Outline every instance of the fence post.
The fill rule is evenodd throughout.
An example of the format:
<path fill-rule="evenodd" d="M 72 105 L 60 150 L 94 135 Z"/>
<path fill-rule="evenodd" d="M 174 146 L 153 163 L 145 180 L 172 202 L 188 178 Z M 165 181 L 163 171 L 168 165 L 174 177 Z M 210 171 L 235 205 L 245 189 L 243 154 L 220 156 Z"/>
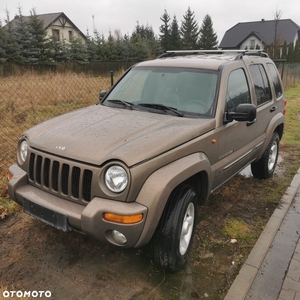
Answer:
<path fill-rule="evenodd" d="M 114 72 L 112 71 L 110 71 L 111 81 L 111 86 L 113 86 L 114 82 Z"/>

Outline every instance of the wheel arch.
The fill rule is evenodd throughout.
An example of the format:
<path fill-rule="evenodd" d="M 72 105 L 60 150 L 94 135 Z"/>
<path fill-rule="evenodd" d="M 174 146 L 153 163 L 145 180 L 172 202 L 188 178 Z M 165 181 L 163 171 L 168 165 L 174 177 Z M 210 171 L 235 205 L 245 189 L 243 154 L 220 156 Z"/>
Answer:
<path fill-rule="evenodd" d="M 280 141 L 281 140 L 284 132 L 284 123 L 279 124 L 275 129 L 274 132 L 277 132 L 279 136 Z"/>
<path fill-rule="evenodd" d="M 260 153 L 259 158 L 263 155 L 266 149 L 269 144 L 272 137 L 273 132 L 277 132 L 279 136 L 280 141 L 281 140 L 284 130 L 284 115 L 281 113 L 280 113 L 273 117 L 268 126 L 266 132 L 266 139 L 265 139 L 263 148 L 262 148 Z"/>
<path fill-rule="evenodd" d="M 208 173 L 205 171 L 203 170 L 195 174 L 183 182 L 184 183 L 193 187 L 195 190 L 197 194 L 198 198 L 198 205 L 202 205 L 206 202 L 209 195 L 209 182 Z"/>
<path fill-rule="evenodd" d="M 169 164 L 161 168 L 155 172 L 147 179 L 137 197 L 136 202 L 144 205 L 148 208 L 147 219 L 141 236 L 135 247 L 139 247 L 149 242 L 153 235 L 156 229 L 167 202 L 173 190 L 181 184 L 185 183 L 194 187 L 199 199 L 197 203 L 203 204 L 208 197 L 211 186 L 210 176 L 211 170 L 210 162 L 204 153 L 194 153 Z"/>

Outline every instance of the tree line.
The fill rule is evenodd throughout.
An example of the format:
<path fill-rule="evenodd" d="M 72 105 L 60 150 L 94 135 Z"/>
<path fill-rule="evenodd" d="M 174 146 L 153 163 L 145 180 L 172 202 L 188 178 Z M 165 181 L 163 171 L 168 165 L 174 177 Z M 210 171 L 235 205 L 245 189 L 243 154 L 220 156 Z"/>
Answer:
<path fill-rule="evenodd" d="M 217 36 L 213 28 L 212 18 L 207 14 L 203 20 L 201 27 L 196 19 L 195 14 L 189 6 L 180 25 L 175 15 L 171 18 L 165 9 L 160 19 L 162 24 L 159 28 L 159 36 L 155 34 L 151 25 L 140 25 L 138 21 L 131 35 L 128 34 L 122 35 L 120 31 L 110 32 L 107 38 L 102 34 L 95 30 L 92 35 L 87 31 L 85 43 L 76 37 L 70 41 L 59 41 L 54 37 L 48 38 L 44 26 L 43 21 L 39 19 L 35 9 L 30 10 L 30 18 L 25 18 L 20 7 L 18 9 L 16 26 L 12 26 L 10 19 L 9 12 L 6 10 L 6 18 L 4 27 L 0 22 L 0 62 L 13 62 L 27 64 L 41 64 L 68 61 L 88 62 L 95 61 L 139 61 L 157 57 L 162 53 L 168 50 L 216 49 L 218 45 Z"/>
<path fill-rule="evenodd" d="M 266 50 L 272 58 L 279 59 L 277 58 L 283 59 L 288 63 L 300 63 L 300 44 L 298 39 L 295 44 L 292 41 L 289 45 L 285 40 L 280 46 L 280 51 L 278 45 L 277 48 L 275 43 L 272 43 L 270 46 L 266 47 Z"/>
<path fill-rule="evenodd" d="M 4 26 L 0 23 L 0 62 L 13 62 L 25 64 L 51 64 L 57 62 L 63 62 L 74 61 L 81 62 L 104 61 L 140 61 L 158 57 L 161 54 L 168 50 L 173 50 L 218 49 L 218 39 L 213 27 L 213 23 L 211 17 L 207 14 L 204 18 L 200 27 L 193 11 L 189 7 L 185 13 L 181 22 L 179 23 L 175 14 L 172 18 L 165 9 L 160 17 L 161 23 L 158 36 L 156 35 L 151 25 L 140 25 L 138 21 L 131 34 L 122 35 L 120 29 L 114 32 L 110 32 L 107 38 L 96 30 L 91 34 L 87 31 L 85 42 L 75 37 L 70 41 L 63 40 L 59 41 L 54 37 L 48 38 L 44 26 L 43 21 L 39 19 L 35 9 L 31 9 L 29 18 L 25 18 L 22 13 L 20 6 L 18 10 L 16 26 L 12 26 L 8 10 L 7 12 Z M 285 59 L 288 63 L 300 62 L 300 49 L 299 40 L 295 43 L 288 44 L 275 34 L 275 38 L 273 43 L 265 46 L 263 50 L 267 52 L 272 59 Z"/>

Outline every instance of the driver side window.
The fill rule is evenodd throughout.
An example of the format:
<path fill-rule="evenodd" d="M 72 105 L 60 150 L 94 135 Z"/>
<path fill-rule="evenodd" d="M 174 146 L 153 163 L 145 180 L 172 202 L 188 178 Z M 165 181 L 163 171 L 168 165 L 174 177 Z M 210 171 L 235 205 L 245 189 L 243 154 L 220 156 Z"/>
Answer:
<path fill-rule="evenodd" d="M 243 69 L 239 69 L 232 71 L 229 76 L 227 89 L 226 100 L 226 111 L 229 112 L 235 112 L 238 105 L 242 103 L 251 103 L 249 88 L 247 80 Z"/>

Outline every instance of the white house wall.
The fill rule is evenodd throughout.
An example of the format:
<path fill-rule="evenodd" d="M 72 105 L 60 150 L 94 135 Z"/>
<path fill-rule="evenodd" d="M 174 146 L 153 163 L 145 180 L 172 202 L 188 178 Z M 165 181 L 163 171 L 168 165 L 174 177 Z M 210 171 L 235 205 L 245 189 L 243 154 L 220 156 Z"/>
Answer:
<path fill-rule="evenodd" d="M 297 31 L 295 35 L 294 42 L 293 40 L 294 46 L 295 46 L 298 39 L 298 33 Z"/>
<path fill-rule="evenodd" d="M 246 50 L 244 49 L 250 50 L 251 48 L 251 40 L 254 40 L 254 48 L 251 49 L 256 49 L 257 44 L 259 46 L 261 50 L 264 49 L 264 46 L 262 42 L 255 36 L 250 36 L 248 39 L 243 42 L 240 48 L 242 50 Z"/>
<path fill-rule="evenodd" d="M 61 19 L 61 20 L 64 25 L 63 28 L 61 23 L 58 18 L 51 26 L 49 26 L 46 30 L 48 39 L 49 38 L 53 36 L 53 30 L 59 30 L 59 40 L 61 41 L 70 42 L 69 33 L 71 30 L 72 32 L 72 38 L 74 39 L 78 38 L 79 39 L 83 42 L 85 42 L 85 41 L 79 31 L 75 28 L 69 22 L 64 19 Z"/>

